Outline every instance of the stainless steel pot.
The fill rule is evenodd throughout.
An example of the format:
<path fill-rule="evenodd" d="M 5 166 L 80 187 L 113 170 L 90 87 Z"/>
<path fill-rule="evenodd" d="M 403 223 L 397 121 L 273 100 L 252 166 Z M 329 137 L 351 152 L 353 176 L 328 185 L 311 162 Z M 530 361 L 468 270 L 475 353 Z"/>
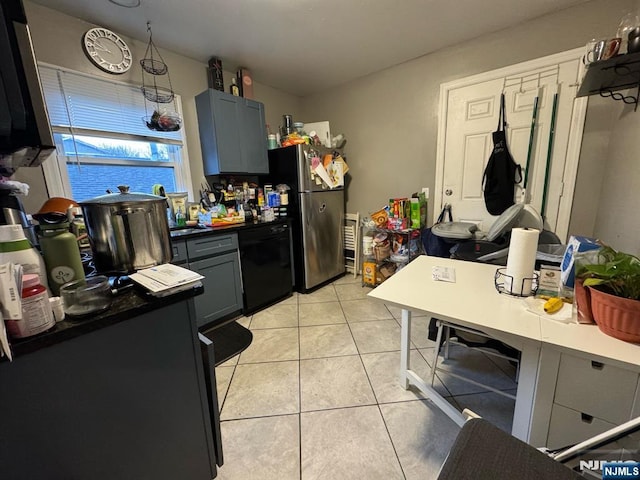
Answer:
<path fill-rule="evenodd" d="M 84 214 L 87 231 L 92 248 L 95 267 L 99 273 L 118 274 L 132 273 L 138 270 L 169 262 L 172 258 L 170 235 L 166 210 L 167 206 L 166 199 L 158 196 L 138 193 L 128 193 L 128 186 L 118 186 L 120 193 L 109 194 L 86 201 L 80 202 Z"/>

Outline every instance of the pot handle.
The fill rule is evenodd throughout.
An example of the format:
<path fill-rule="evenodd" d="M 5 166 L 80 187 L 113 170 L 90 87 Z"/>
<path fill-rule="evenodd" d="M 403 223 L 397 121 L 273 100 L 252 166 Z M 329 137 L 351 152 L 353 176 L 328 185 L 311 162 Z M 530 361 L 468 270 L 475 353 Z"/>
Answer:
<path fill-rule="evenodd" d="M 124 216 L 127 215 L 139 213 L 146 213 L 150 211 L 151 210 L 142 207 L 138 207 L 136 208 L 127 208 L 114 212 L 114 215 Z"/>

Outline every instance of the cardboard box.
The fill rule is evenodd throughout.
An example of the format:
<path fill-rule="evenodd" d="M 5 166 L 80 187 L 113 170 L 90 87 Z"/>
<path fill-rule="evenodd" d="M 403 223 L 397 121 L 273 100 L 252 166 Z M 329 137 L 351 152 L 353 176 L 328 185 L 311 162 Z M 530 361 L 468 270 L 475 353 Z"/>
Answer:
<path fill-rule="evenodd" d="M 363 278 L 363 283 L 367 285 L 374 286 L 376 285 L 376 263 L 372 262 L 364 262 L 362 270 Z"/>
<path fill-rule="evenodd" d="M 411 228 L 417 229 L 421 228 L 421 221 L 420 202 L 418 198 L 412 198 L 411 201 L 410 208 L 411 224 Z"/>
<path fill-rule="evenodd" d="M 567 287 L 572 288 L 574 287 L 575 275 L 575 255 L 580 252 L 584 252 L 600 248 L 600 245 L 598 244 L 596 239 L 580 236 L 571 236 L 564 253 L 561 266 L 561 276 L 562 284 Z"/>
<path fill-rule="evenodd" d="M 538 296 L 543 295 L 554 297 L 559 296 L 560 286 L 560 267 L 547 265 L 540 265 L 539 285 L 537 293 Z"/>

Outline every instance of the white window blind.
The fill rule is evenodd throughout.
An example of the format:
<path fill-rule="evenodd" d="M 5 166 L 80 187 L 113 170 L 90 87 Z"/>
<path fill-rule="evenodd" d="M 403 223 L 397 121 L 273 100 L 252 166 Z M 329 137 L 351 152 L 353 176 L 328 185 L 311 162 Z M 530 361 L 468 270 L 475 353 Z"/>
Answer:
<path fill-rule="evenodd" d="M 119 83 L 40 65 L 39 71 L 52 127 L 58 131 L 70 128 L 133 135 L 147 137 L 150 141 L 154 141 L 183 144 L 181 131 L 171 132 L 160 132 L 148 129 L 144 123 L 143 117 L 152 115 L 156 104 L 147 101 L 145 113 L 145 100 L 139 87 Z M 174 110 L 174 103 L 160 104 L 160 108 Z"/>

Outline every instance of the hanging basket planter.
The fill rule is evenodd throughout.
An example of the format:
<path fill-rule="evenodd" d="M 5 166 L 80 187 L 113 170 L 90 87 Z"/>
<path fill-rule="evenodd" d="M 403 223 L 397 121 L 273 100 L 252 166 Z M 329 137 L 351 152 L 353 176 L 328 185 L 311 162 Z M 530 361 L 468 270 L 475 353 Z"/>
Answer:
<path fill-rule="evenodd" d="M 157 48 L 153 42 L 151 27 L 147 22 L 147 30 L 149 34 L 149 40 L 144 57 L 140 62 L 142 73 L 142 84 L 141 91 L 145 100 L 145 115 L 142 119 L 149 130 L 164 132 L 172 132 L 180 130 L 182 123 L 182 118 L 178 115 L 176 98 L 172 86 L 168 67 Z M 153 104 L 153 112 L 150 116 L 147 102 Z M 173 112 L 164 105 L 174 102 Z"/>
<path fill-rule="evenodd" d="M 169 103 L 173 101 L 175 97 L 174 93 L 171 89 L 162 87 L 152 86 L 142 86 L 141 90 L 144 96 L 149 102 L 158 103 Z"/>
<path fill-rule="evenodd" d="M 158 76 L 160 75 L 164 75 L 168 73 L 168 66 L 162 61 L 152 58 L 143 58 L 140 62 L 142 69 L 149 74 Z"/>
<path fill-rule="evenodd" d="M 182 120 L 180 116 L 172 112 L 166 113 L 160 113 L 156 111 L 153 116 L 147 116 L 143 117 L 143 121 L 150 130 L 166 132 L 171 132 L 180 130 L 182 122 Z"/>

